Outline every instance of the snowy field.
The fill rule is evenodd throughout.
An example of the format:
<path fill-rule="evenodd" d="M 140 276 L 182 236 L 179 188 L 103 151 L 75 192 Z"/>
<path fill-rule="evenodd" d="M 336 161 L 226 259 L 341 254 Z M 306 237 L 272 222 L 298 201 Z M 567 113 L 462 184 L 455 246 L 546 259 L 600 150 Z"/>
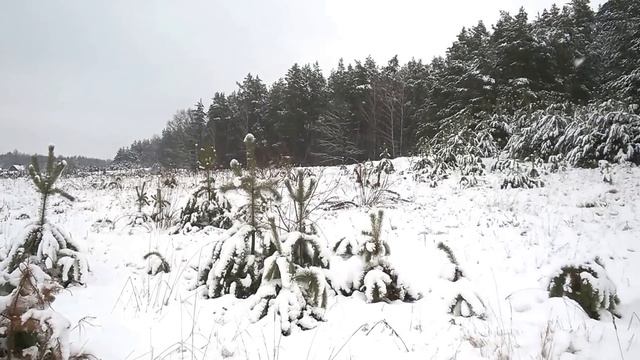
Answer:
<path fill-rule="evenodd" d="M 423 295 L 417 302 L 367 303 L 361 292 L 348 297 L 331 293 L 325 322 L 306 332 L 296 328 L 290 336 L 282 336 L 273 311 L 255 324 L 248 318 L 250 299 L 240 300 L 228 295 L 215 299 L 204 299 L 194 287 L 198 267 L 210 255 L 212 244 L 224 235 L 224 230 L 209 228 L 194 233 L 171 235 L 167 230 L 128 227 L 124 215 L 136 212 L 134 187 L 142 182 L 142 178 L 128 177 L 123 180 L 123 189 L 96 190 L 93 186 L 112 177 L 62 178 L 61 187 L 79 198 L 74 204 L 56 197 L 50 209 L 50 220 L 84 245 L 91 269 L 86 286 L 71 286 L 60 293 L 52 306 L 74 324 L 70 339 L 76 349 L 82 348 L 101 359 L 423 359 L 640 359 L 640 168 L 622 165 L 613 166 L 613 184 L 604 183 L 598 169 L 572 169 L 542 176 L 544 188 L 500 190 L 503 174 L 488 172 L 476 187 L 462 189 L 459 184 L 460 174 L 456 172 L 433 189 L 425 182 L 414 182 L 410 159 L 396 159 L 389 189 L 398 193 L 400 198 L 379 205 L 385 212 L 382 234 L 391 247 L 391 260 L 404 281 Z M 564 298 L 548 298 L 548 280 L 564 265 L 590 261 L 599 256 L 619 294 L 621 319 L 604 312 L 600 321 L 590 319 L 574 301 Z M 0 179 L 0 241 L 5 249 L 36 216 L 39 199 L 29 179 Z M 329 250 L 342 238 L 356 242 L 369 227 L 368 207 L 351 207 L 337 210 L 319 209 L 312 215 Z M 353 200 L 357 193 L 350 168 L 322 168 L 320 188 L 336 199 Z M 449 308 L 459 292 L 476 296 L 485 309 L 477 317 L 450 316 Z M 178 177 L 179 185 L 167 194 L 173 208 L 179 210 L 196 187 L 197 177 Z M 163 254 L 171 265 L 171 272 L 150 277 L 143 255 L 154 249 Z M 338 256 L 332 256 L 330 271 L 335 284 L 349 279 L 349 265 Z M 464 281 L 450 282 L 453 267 L 445 253 L 436 247 L 440 241 L 451 248 L 465 275 Z M 153 194 L 158 179 L 149 177 Z"/>

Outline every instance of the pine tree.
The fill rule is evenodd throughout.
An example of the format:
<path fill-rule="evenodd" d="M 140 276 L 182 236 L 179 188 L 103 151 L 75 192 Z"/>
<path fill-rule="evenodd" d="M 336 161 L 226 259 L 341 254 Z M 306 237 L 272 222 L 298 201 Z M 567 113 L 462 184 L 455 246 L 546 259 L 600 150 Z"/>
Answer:
<path fill-rule="evenodd" d="M 293 323 L 306 330 L 315 327 L 317 321 L 324 321 L 324 310 L 326 309 L 329 289 L 323 270 L 329 267 L 329 259 L 324 246 L 320 242 L 317 236 L 298 232 L 289 233 L 285 240 L 281 240 L 273 216 L 269 219 L 271 230 L 271 241 L 275 248 L 274 253 L 265 259 L 261 285 L 253 301 L 252 311 L 254 322 L 266 315 L 270 306 L 274 307 L 280 317 L 281 331 L 284 335 L 290 335 Z"/>
<path fill-rule="evenodd" d="M 78 245 L 58 227 L 50 223 L 46 218 L 48 202 L 51 196 L 58 195 L 72 201 L 76 199 L 72 196 L 56 186 L 56 182 L 60 177 L 66 165 L 66 161 L 55 162 L 54 146 L 50 145 L 48 154 L 46 172 L 41 172 L 36 154 L 33 156 L 29 171 L 30 177 L 41 196 L 38 222 L 30 226 L 25 239 L 19 239 L 12 244 L 9 254 L 0 268 L 12 273 L 19 264 L 27 260 L 42 267 L 48 274 L 61 281 L 65 285 L 75 282 L 82 283 L 88 271 L 88 265 Z"/>
<path fill-rule="evenodd" d="M 367 302 L 378 302 L 383 301 L 387 302 L 396 300 L 407 301 L 414 301 L 420 298 L 421 294 L 415 291 L 401 281 L 397 272 L 389 260 L 390 248 L 388 244 L 382 237 L 382 226 L 384 215 L 382 210 L 370 213 L 371 229 L 362 233 L 366 240 L 358 246 L 357 255 L 361 260 L 362 267 L 359 274 L 354 280 L 352 284 L 347 284 L 353 288 L 348 290 L 344 285 L 335 284 L 343 294 L 348 295 L 357 290 L 364 292 Z M 354 246 L 344 238 L 335 246 L 334 250 L 343 250 Z M 337 255 L 349 258 L 348 254 L 342 253 Z"/>
<path fill-rule="evenodd" d="M 596 16 L 596 38 L 594 42 L 594 47 L 599 56 L 601 69 L 599 81 L 604 85 L 602 90 L 604 99 L 611 98 L 638 104 L 640 97 L 640 61 L 640 3 L 635 0 L 608 0 L 599 10 Z"/>
<path fill-rule="evenodd" d="M 308 224 L 309 203 L 315 192 L 317 185 L 315 178 L 308 176 L 304 170 L 298 169 L 294 175 L 284 181 L 295 210 L 294 217 L 295 228 L 282 241 L 273 217 L 268 218 L 271 230 L 271 241 L 275 248 L 275 252 L 265 260 L 265 267 L 260 288 L 254 301 L 253 312 L 255 321 L 265 316 L 270 306 L 275 306 L 281 319 L 281 332 L 288 336 L 291 332 L 291 325 L 296 324 L 305 330 L 314 327 L 318 320 L 324 320 L 324 311 L 326 307 L 329 287 L 325 278 L 324 269 L 329 269 L 329 259 L 326 248 L 315 234 L 315 229 Z"/>
<path fill-rule="evenodd" d="M 232 225 L 230 214 L 231 207 L 228 201 L 219 196 L 215 184 L 215 179 L 212 173 L 216 163 L 216 153 L 213 145 L 205 148 L 201 148 L 199 154 L 199 168 L 205 172 L 205 179 L 200 181 L 200 187 L 193 194 L 185 206 L 181 211 L 180 218 L 180 225 L 176 232 L 183 231 L 189 231 L 202 228 L 206 226 L 212 226 L 224 229 L 229 229 Z"/>
<path fill-rule="evenodd" d="M 220 187 L 220 192 L 239 191 L 245 195 L 247 203 L 241 207 L 238 213 L 239 222 L 228 231 L 227 237 L 215 243 L 210 261 L 201 269 L 198 284 L 207 286 L 209 297 L 218 297 L 224 294 L 232 294 L 240 298 L 245 298 L 254 293 L 260 285 L 264 259 L 272 254 L 274 250 L 270 242 L 265 237 L 264 215 L 267 210 L 269 201 L 280 200 L 280 195 L 276 188 L 277 182 L 273 179 L 259 179 L 256 170 L 257 166 L 255 158 L 255 139 L 252 134 L 247 134 L 244 141 L 246 149 L 246 170 L 242 170 L 238 161 L 232 159 L 231 167 L 235 177 L 233 181 Z"/>
<path fill-rule="evenodd" d="M 2 287 L 13 289 L 7 293 L 0 293 L 0 358 L 67 360 L 70 356 L 69 340 L 70 322 L 50 307 L 55 298 L 55 294 L 60 290 L 60 286 L 37 266 L 25 262 L 20 264 L 12 272 L 4 276 Z"/>

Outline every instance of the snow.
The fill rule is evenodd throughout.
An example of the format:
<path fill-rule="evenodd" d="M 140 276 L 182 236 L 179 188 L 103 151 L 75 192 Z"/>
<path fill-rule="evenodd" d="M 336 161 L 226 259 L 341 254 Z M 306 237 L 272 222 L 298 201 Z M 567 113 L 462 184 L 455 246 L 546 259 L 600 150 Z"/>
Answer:
<path fill-rule="evenodd" d="M 251 143 L 255 142 L 255 138 L 253 134 L 249 133 L 245 136 L 245 137 L 243 141 L 246 143 L 247 142 L 251 142 Z"/>
<path fill-rule="evenodd" d="M 288 325 L 275 309 L 286 315 L 297 312 L 295 293 L 280 290 L 266 316 L 254 323 L 252 313 L 254 299 L 237 299 L 229 295 L 213 299 L 202 297 L 203 288 L 194 288 L 199 270 L 210 258 L 213 246 L 224 237 L 236 236 L 223 250 L 227 255 L 241 247 L 246 228 L 236 228 L 229 232 L 213 228 L 175 235 L 158 228 L 133 232 L 122 221 L 113 229 L 94 226 L 100 220 L 114 220 L 136 209 L 134 187 L 141 179 L 124 177 L 122 189 L 96 190 L 90 185 L 102 178 L 61 178 L 60 189 L 72 188 L 80 200 L 70 206 L 54 200 L 49 216 L 51 222 L 73 236 L 74 243 L 81 244 L 90 270 L 85 273 L 84 283 L 60 292 L 51 307 L 71 322 L 70 349 L 82 349 L 103 359 L 146 358 L 180 359 L 255 358 L 304 359 L 449 359 L 537 358 L 545 352 L 553 359 L 640 359 L 640 322 L 634 314 L 640 314 L 640 207 L 640 168 L 612 163 L 613 184 L 603 182 L 599 169 L 572 169 L 554 174 L 541 174 L 545 187 L 529 189 L 499 189 L 504 175 L 496 172 L 479 177 L 479 185 L 461 190 L 459 171 L 431 188 L 427 182 L 415 182 L 411 165 L 416 159 L 405 158 L 393 160 L 396 172 L 390 175 L 391 190 L 400 194 L 401 200 L 378 205 L 385 211 L 381 237 L 390 245 L 389 261 L 410 287 L 424 295 L 416 302 L 367 303 L 365 294 L 356 290 L 350 297 L 331 293 L 323 322 L 304 315 L 285 338 L 279 328 Z M 589 318 L 575 302 L 566 298 L 549 298 L 545 288 L 563 265 L 592 261 L 599 256 L 608 275 L 600 285 L 618 291 L 621 319 L 605 316 L 599 321 Z M 320 243 L 328 245 L 329 269 L 325 271 L 332 288 L 350 288 L 363 264 L 359 257 L 344 258 L 329 251 L 342 238 L 355 249 L 363 242 L 362 230 L 370 230 L 369 208 L 353 207 L 339 210 L 318 210 L 314 217 Z M 0 179 L 0 259 L 23 234 L 31 219 L 15 219 L 24 212 L 35 218 L 39 197 L 27 179 Z M 336 167 L 329 167 L 318 180 L 320 190 L 334 188 L 333 181 L 342 179 L 331 195 L 349 201 L 356 196 L 355 183 Z M 168 200 L 179 210 L 199 183 L 192 177 L 181 176 Z M 147 261 L 142 257 L 150 251 L 159 251 L 171 265 L 171 272 L 147 276 Z M 440 241 L 451 248 L 465 276 L 453 283 L 454 267 L 437 245 Z M 466 300 L 459 305 L 460 317 L 448 313 L 458 294 Z M 385 281 L 385 277 L 371 270 L 363 282 Z M 224 183 L 233 176 L 223 171 L 216 183 Z M 56 239 L 46 239 L 51 249 L 43 247 L 42 252 L 51 253 Z M 229 200 L 236 206 L 242 199 L 231 195 Z M 274 288 L 262 287 L 261 291 L 275 295 Z M 593 207 L 577 206 L 588 203 L 607 204 Z M 74 257 L 65 256 L 65 269 Z"/>

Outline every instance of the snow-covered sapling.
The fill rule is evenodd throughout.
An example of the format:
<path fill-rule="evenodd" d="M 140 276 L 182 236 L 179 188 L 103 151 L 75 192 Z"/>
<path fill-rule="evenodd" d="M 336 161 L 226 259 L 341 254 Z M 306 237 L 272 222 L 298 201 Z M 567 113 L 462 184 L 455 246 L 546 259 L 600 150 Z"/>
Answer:
<path fill-rule="evenodd" d="M 294 205 L 294 230 L 305 233 L 315 233 L 315 232 L 308 223 L 310 212 L 310 200 L 316 192 L 318 184 L 316 178 L 306 171 L 302 169 L 298 169 L 284 181 L 288 194 Z"/>
<path fill-rule="evenodd" d="M 451 170 L 450 165 L 445 162 L 436 159 L 432 157 L 423 157 L 414 163 L 411 169 L 414 171 L 414 180 L 429 183 L 430 187 L 435 188 L 442 179 L 447 179 Z"/>
<path fill-rule="evenodd" d="M 544 182 L 538 178 L 538 172 L 535 168 L 531 168 L 526 172 L 522 169 L 520 164 L 514 161 L 510 165 L 508 174 L 504 177 L 501 185 L 501 189 L 516 188 L 527 188 L 529 189 L 539 187 L 544 187 Z"/>
<path fill-rule="evenodd" d="M 391 174 L 391 173 L 395 172 L 395 169 L 390 157 L 388 150 L 388 149 L 384 148 L 386 149 L 380 154 L 380 159 L 381 159 L 378 163 L 376 167 L 376 171 L 379 173 L 383 172 L 387 174 Z"/>
<path fill-rule="evenodd" d="M 161 272 L 169 273 L 172 270 L 169 264 L 166 260 L 160 253 L 156 251 L 152 251 L 144 255 L 143 259 L 148 261 L 146 270 L 148 275 L 155 275 Z"/>
<path fill-rule="evenodd" d="M 151 218 L 155 223 L 155 224 L 161 228 L 167 228 L 171 226 L 173 218 L 173 214 L 170 210 L 170 203 L 163 194 L 160 186 L 158 186 L 156 190 L 156 194 L 151 196 L 153 203 L 154 212 L 151 214 Z"/>
<path fill-rule="evenodd" d="M 476 293 L 471 288 L 471 284 L 465 276 L 464 272 L 461 268 L 451 248 L 446 244 L 439 242 L 436 247 L 444 253 L 449 261 L 453 266 L 453 271 L 448 275 L 447 280 L 451 281 L 453 286 L 450 287 L 452 296 L 448 311 L 452 315 L 466 317 L 476 316 L 483 319 L 485 315 L 485 307 L 484 303 Z"/>
<path fill-rule="evenodd" d="M 616 309 L 620 302 L 616 291 L 616 287 L 608 276 L 602 263 L 596 258 L 593 262 L 589 262 L 579 265 L 568 265 L 561 268 L 560 272 L 553 277 L 548 285 L 549 297 L 567 297 L 577 302 L 590 318 L 599 320 L 601 311 L 608 311 L 615 316 L 620 317 Z"/>
<path fill-rule="evenodd" d="M 215 150 L 212 146 L 207 148 L 201 148 L 199 154 L 199 168 L 205 171 L 206 178 L 200 182 L 200 186 L 193 194 L 181 212 L 180 217 L 180 225 L 177 231 L 189 231 L 193 229 L 200 229 L 207 226 L 212 226 L 224 229 L 229 229 L 233 224 L 230 213 L 231 207 L 228 201 L 219 196 L 215 184 L 215 179 L 212 175 L 216 159 Z"/>
<path fill-rule="evenodd" d="M 70 322 L 51 308 L 51 304 L 55 298 L 54 295 L 60 290 L 60 286 L 54 281 L 36 265 L 23 262 L 10 273 L 4 276 L 2 282 L 8 283 L 2 287 L 14 289 L 8 293 L 0 293 L 0 359 L 38 359 L 65 360 L 70 358 L 69 338 Z"/>
<path fill-rule="evenodd" d="M 275 179 L 260 179 L 256 174 L 255 139 L 252 134 L 247 134 L 244 141 L 246 148 L 247 165 L 244 172 L 236 159 L 231 161 L 231 167 L 235 176 L 234 180 L 220 187 L 221 192 L 239 191 L 245 195 L 247 201 L 238 212 L 238 223 L 227 232 L 227 236 L 214 244 L 213 252 L 211 258 L 200 271 L 198 285 L 206 285 L 208 297 L 218 297 L 224 294 L 232 294 L 240 298 L 245 298 L 255 293 L 259 286 L 261 281 L 264 259 L 272 254 L 275 250 L 269 239 L 265 238 L 265 215 L 269 202 L 275 200 L 280 200 L 280 195 L 276 187 Z"/>
<path fill-rule="evenodd" d="M 358 284 L 354 284 L 354 287 L 364 292 L 368 302 L 391 301 L 395 300 L 410 301 L 416 300 L 420 298 L 420 294 L 414 291 L 399 279 L 397 272 L 388 259 L 390 252 L 390 248 L 387 242 L 381 237 L 382 225 L 384 214 L 382 210 L 370 214 L 371 230 L 361 232 L 367 238 L 360 247 L 358 254 L 362 258 L 364 265 Z"/>
<path fill-rule="evenodd" d="M 224 193 L 229 191 L 236 190 L 244 193 L 247 201 L 245 205 L 239 210 L 240 219 L 253 228 L 249 235 L 251 238 L 251 253 L 255 252 L 256 244 L 256 235 L 264 225 L 264 221 L 263 216 L 267 208 L 269 201 L 274 200 L 278 201 L 282 198 L 277 190 L 277 182 L 273 179 L 260 179 L 257 174 L 257 164 L 255 154 L 255 137 L 251 134 L 247 134 L 244 140 L 246 151 L 246 169 L 243 171 L 238 161 L 232 160 L 230 164 L 232 170 L 235 177 L 232 182 L 225 184 L 220 187 L 220 191 Z"/>
<path fill-rule="evenodd" d="M 252 306 L 253 320 L 257 321 L 268 313 L 269 307 L 274 307 L 280 318 L 281 333 L 288 336 L 292 329 L 292 325 L 296 325 L 305 330 L 315 327 L 318 321 L 323 321 L 328 297 L 328 286 L 323 269 L 328 268 L 329 262 L 325 247 L 320 242 L 317 236 L 296 231 L 288 234 L 284 241 L 281 240 L 273 216 L 269 220 L 271 231 L 271 240 L 275 248 L 275 252 L 265 259 L 261 285 L 257 292 Z"/>
<path fill-rule="evenodd" d="M 136 198 L 137 210 L 138 214 L 143 214 L 143 207 L 146 206 L 150 205 L 149 199 L 145 187 L 146 189 L 147 182 L 145 181 L 139 186 L 135 186 Z"/>
<path fill-rule="evenodd" d="M 50 145 L 48 154 L 46 172 L 41 172 L 36 154 L 33 156 L 29 170 L 30 177 L 41 196 L 38 222 L 29 226 L 26 238 L 14 242 L 7 257 L 0 265 L 0 269 L 4 269 L 8 272 L 12 272 L 17 269 L 18 265 L 28 259 L 33 263 L 43 267 L 47 273 L 67 285 L 72 282 L 82 283 L 88 270 L 88 265 L 77 243 L 73 242 L 71 238 L 56 226 L 50 223 L 46 218 L 48 201 L 51 196 L 59 195 L 73 202 L 74 197 L 55 186 L 66 165 L 65 161 L 55 162 L 54 146 Z"/>
<path fill-rule="evenodd" d="M 598 163 L 603 182 L 610 184 L 612 184 L 612 181 L 611 166 L 609 162 L 605 160 L 600 160 Z"/>

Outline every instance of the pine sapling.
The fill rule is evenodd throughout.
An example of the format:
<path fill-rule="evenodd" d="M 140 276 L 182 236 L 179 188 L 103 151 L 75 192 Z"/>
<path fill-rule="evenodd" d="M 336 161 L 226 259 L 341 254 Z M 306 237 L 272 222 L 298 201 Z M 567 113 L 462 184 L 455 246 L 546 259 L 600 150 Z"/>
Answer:
<path fill-rule="evenodd" d="M 391 301 L 395 300 L 412 301 L 419 299 L 421 294 L 414 291 L 400 280 L 397 272 L 390 262 L 388 257 L 390 253 L 390 248 L 388 244 L 382 237 L 382 226 L 384 215 L 383 210 L 379 210 L 370 214 L 371 226 L 370 230 L 361 232 L 366 239 L 359 247 L 357 254 L 360 258 L 360 262 L 363 266 L 358 277 L 350 284 L 351 290 L 342 286 L 338 290 L 346 295 L 351 294 L 353 290 L 358 290 L 363 291 L 368 302 Z"/>
<path fill-rule="evenodd" d="M 269 219 L 271 231 L 271 240 L 275 249 L 274 253 L 265 259 L 261 285 L 253 301 L 252 312 L 254 322 L 266 315 L 270 307 L 274 307 L 279 315 L 282 334 L 289 335 L 292 330 L 292 325 L 296 325 L 304 330 L 315 327 L 318 321 L 323 321 L 328 298 L 328 286 L 323 269 L 328 268 L 329 264 L 327 253 L 316 236 L 297 232 L 289 233 L 285 239 L 281 239 L 273 217 Z"/>
<path fill-rule="evenodd" d="M 54 146 L 50 144 L 47 162 L 46 173 L 41 173 L 39 166 L 38 160 L 36 155 L 33 156 L 31 163 L 29 166 L 29 175 L 41 197 L 41 203 L 39 217 L 39 225 L 44 225 L 46 222 L 46 213 L 49 197 L 57 194 L 71 201 L 75 201 L 75 198 L 60 188 L 55 187 L 55 184 L 61 175 L 66 165 L 66 161 L 55 162 L 54 150 Z"/>
<path fill-rule="evenodd" d="M 30 225 L 26 238 L 13 243 L 8 256 L 0 265 L 0 269 L 5 269 L 9 272 L 13 272 L 19 264 L 28 259 L 33 263 L 39 265 L 52 276 L 62 281 L 64 285 L 74 282 L 83 282 L 84 277 L 88 271 L 88 265 L 77 244 L 65 233 L 47 220 L 47 207 L 50 197 L 54 195 L 59 195 L 73 202 L 74 197 L 56 186 L 56 182 L 60 177 L 66 165 L 65 161 L 55 162 L 54 147 L 49 145 L 46 172 L 41 172 L 36 154 L 33 156 L 29 170 L 30 177 L 41 197 L 37 223 Z"/>
<path fill-rule="evenodd" d="M 185 232 L 202 228 L 206 226 L 212 226 L 224 229 L 229 229 L 233 224 L 230 214 L 231 207 L 228 201 L 218 195 L 215 185 L 215 179 L 212 173 L 214 169 L 216 161 L 215 149 L 211 146 L 206 148 L 201 148 L 199 155 L 199 168 L 205 172 L 205 179 L 200 181 L 200 185 L 182 210 L 180 216 L 180 225 L 176 233 L 181 231 Z"/>
<path fill-rule="evenodd" d="M 453 265 L 454 269 L 452 273 L 448 276 L 447 280 L 452 281 L 449 287 L 451 294 L 451 302 L 449 308 L 449 313 L 454 316 L 468 317 L 475 316 L 481 319 L 485 318 L 485 307 L 484 303 L 474 290 L 472 290 L 472 284 L 466 277 L 464 272 L 461 267 L 452 250 L 449 246 L 439 241 L 436 247 L 445 254 L 449 262 Z"/>
<path fill-rule="evenodd" d="M 143 207 L 146 206 L 150 205 L 149 199 L 145 189 L 147 183 L 146 181 L 141 184 L 141 186 L 137 186 L 135 187 L 136 195 L 136 202 L 137 206 L 138 214 L 143 214 Z"/>
<path fill-rule="evenodd" d="M 265 237 L 264 215 L 270 200 L 280 200 L 280 195 L 276 188 L 276 181 L 272 179 L 265 180 L 258 178 L 256 171 L 255 148 L 255 140 L 252 134 L 247 134 L 244 141 L 246 148 L 247 165 L 244 171 L 235 159 L 231 161 L 231 167 L 235 177 L 233 181 L 220 187 L 220 191 L 224 193 L 230 191 L 238 191 L 244 194 L 247 201 L 238 212 L 238 222 L 228 230 L 226 237 L 216 242 L 210 259 L 200 270 L 198 285 L 206 285 L 208 297 L 214 298 L 226 294 L 232 294 L 240 298 L 245 298 L 255 293 L 261 282 L 264 260 L 274 252 L 273 244 Z"/>
<path fill-rule="evenodd" d="M 232 171 L 236 178 L 231 182 L 221 186 L 220 191 L 224 193 L 233 190 L 243 192 L 247 200 L 247 204 L 241 208 L 241 219 L 252 228 L 249 235 L 251 239 L 251 254 L 254 254 L 256 247 L 256 236 L 263 225 L 263 217 L 269 200 L 274 200 L 278 201 L 282 198 L 276 188 L 277 184 L 274 179 L 259 179 L 257 175 L 257 164 L 255 156 L 255 137 L 251 134 L 247 134 L 244 140 L 246 151 L 246 169 L 243 171 L 238 161 L 234 159 L 230 163 Z"/>
<path fill-rule="evenodd" d="M 5 277 L 12 290 L 9 294 L 0 294 L 0 357 L 11 359 L 40 359 L 65 360 L 70 358 L 69 337 L 70 323 L 62 316 L 51 309 L 51 304 L 55 298 L 55 294 L 60 290 L 60 286 L 37 266 L 26 262 L 20 263 L 17 268 Z"/>
<path fill-rule="evenodd" d="M 566 297 L 575 301 L 585 312 L 589 317 L 598 320 L 602 311 L 607 311 L 616 317 L 620 317 L 617 308 L 620 302 L 614 283 L 612 282 L 599 258 L 579 265 L 569 265 L 563 266 L 557 274 L 549 282 L 548 289 L 550 297 Z"/>

